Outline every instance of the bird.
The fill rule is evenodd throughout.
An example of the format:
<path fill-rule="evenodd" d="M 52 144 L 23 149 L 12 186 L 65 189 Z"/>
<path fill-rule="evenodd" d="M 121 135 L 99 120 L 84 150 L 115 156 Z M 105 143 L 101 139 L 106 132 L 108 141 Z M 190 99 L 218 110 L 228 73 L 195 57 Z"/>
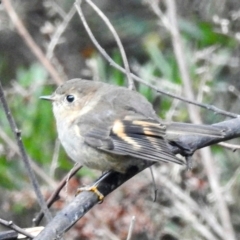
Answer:
<path fill-rule="evenodd" d="M 142 95 L 125 87 L 121 87 L 98 81 L 86 80 L 77 78 L 67 81 L 59 86 L 53 94 L 49 96 L 42 96 L 41 99 L 47 100 L 52 102 L 54 116 L 55 116 L 58 135 L 60 141 L 69 157 L 74 161 L 89 168 L 99 170 L 103 172 L 114 171 L 121 173 L 125 173 L 130 167 L 138 167 L 146 161 L 159 162 L 170 162 L 184 165 L 185 161 L 176 156 L 172 150 L 173 146 L 180 148 L 182 155 L 186 157 L 193 153 L 189 146 L 182 145 L 179 141 L 179 137 L 184 136 L 207 136 L 221 138 L 224 136 L 224 129 L 211 125 L 200 125 L 188 123 L 171 122 L 167 122 L 159 118 L 153 108 L 151 103 Z"/>

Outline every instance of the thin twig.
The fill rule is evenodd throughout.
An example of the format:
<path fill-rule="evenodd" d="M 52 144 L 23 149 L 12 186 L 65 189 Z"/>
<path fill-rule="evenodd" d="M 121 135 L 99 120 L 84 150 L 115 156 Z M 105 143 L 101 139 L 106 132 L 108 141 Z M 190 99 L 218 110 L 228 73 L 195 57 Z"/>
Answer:
<path fill-rule="evenodd" d="M 54 189 L 56 188 L 56 182 L 45 173 L 42 168 L 41 168 L 37 165 L 35 160 L 32 159 L 28 156 L 29 161 L 31 165 L 31 166 L 37 175 L 43 179 L 41 180 L 43 180 Z M 8 144 L 9 147 L 12 151 L 15 155 L 15 153 L 21 156 L 20 153 L 19 149 L 16 143 L 0 128 L 0 136 L 5 143 Z"/>
<path fill-rule="evenodd" d="M 226 148 L 233 150 L 231 151 L 235 151 L 239 149 L 240 149 L 240 145 L 232 144 L 224 142 L 219 143 L 217 144 L 219 145 Z"/>
<path fill-rule="evenodd" d="M 223 193 L 229 192 L 234 185 L 238 181 L 240 174 L 240 167 L 237 168 L 237 169 L 231 177 L 230 179 L 223 188 L 223 190 L 222 188 Z"/>
<path fill-rule="evenodd" d="M 130 224 L 128 233 L 127 238 L 126 240 L 131 240 L 132 235 L 133 231 L 136 218 L 135 216 L 132 216 L 131 223 Z"/>
<path fill-rule="evenodd" d="M 48 2 L 51 6 L 52 10 L 54 10 L 63 20 L 67 14 L 59 5 L 56 1 L 50 1 Z"/>
<path fill-rule="evenodd" d="M 58 43 L 61 36 L 67 27 L 69 22 L 70 22 L 76 12 L 76 7 L 75 9 L 74 4 L 68 13 L 64 18 L 63 22 L 59 25 L 53 36 L 49 45 L 48 46 L 47 51 L 47 55 L 46 53 L 47 58 L 51 59 L 53 55 L 54 50 Z"/>
<path fill-rule="evenodd" d="M 18 16 L 12 5 L 10 0 L 2 0 L 3 3 L 6 11 L 11 19 L 19 34 L 22 37 L 26 44 L 31 50 L 37 58 L 47 70 L 53 79 L 56 83 L 56 84 L 60 84 L 63 83 L 63 80 L 59 75 L 51 63 L 45 56 L 41 49 L 40 48 L 35 42 L 25 27 L 23 23 Z"/>
<path fill-rule="evenodd" d="M 25 230 L 13 223 L 13 221 L 7 221 L 3 219 L 0 218 L 0 224 L 2 224 L 4 226 L 16 231 L 16 232 L 20 233 L 25 236 L 29 238 L 34 239 L 32 238 L 35 237 L 30 234 Z"/>
<path fill-rule="evenodd" d="M 53 155 L 50 167 L 49 174 L 53 179 L 54 175 L 56 169 L 58 165 L 58 161 L 60 148 L 61 144 L 60 145 L 60 140 L 57 138 L 55 142 L 54 151 L 53 150 Z"/>
<path fill-rule="evenodd" d="M 158 190 L 156 185 L 155 178 L 153 172 L 152 166 L 150 166 L 149 169 L 151 174 L 153 187 L 154 192 L 152 193 L 154 193 L 153 198 L 153 202 L 155 202 L 157 198 L 157 192 Z"/>
<path fill-rule="evenodd" d="M 0 80 L 0 100 L 2 104 L 5 113 L 9 122 L 11 128 L 16 140 L 17 144 L 18 145 L 20 154 L 26 168 L 33 187 L 39 204 L 41 208 L 45 215 L 48 222 L 52 219 L 52 217 L 49 211 L 42 195 L 40 189 L 38 182 L 34 173 L 32 169 L 26 152 L 23 144 L 21 136 L 21 132 L 17 127 L 9 108 L 6 100 L 4 96 L 4 93 L 1 82 Z"/>
<path fill-rule="evenodd" d="M 169 13 L 169 18 L 168 29 L 171 33 L 172 37 L 172 42 L 174 51 L 178 65 L 182 80 L 183 84 L 183 89 L 186 97 L 191 100 L 194 100 L 194 95 L 193 91 L 192 84 L 188 71 L 186 60 L 183 50 L 182 41 L 180 34 L 178 30 L 177 18 L 175 12 L 175 4 L 174 0 L 169 1 L 171 2 L 166 2 Z M 189 114 L 191 119 L 193 123 L 198 124 L 202 123 L 199 114 L 197 114 L 197 111 L 195 107 L 191 105 L 188 105 Z"/>
<path fill-rule="evenodd" d="M 120 51 L 124 66 L 126 75 L 128 80 L 128 88 L 132 90 L 136 89 L 135 88 L 132 78 L 129 65 L 125 51 L 120 39 L 116 31 L 111 23 L 104 13 L 90 0 L 85 0 L 96 12 L 102 19 L 109 29 L 110 31 L 113 35 Z M 83 17 L 83 13 L 81 7 L 81 1 L 79 2 L 78 0 L 75 2 L 75 6 L 81 18 L 82 15 Z"/>
<path fill-rule="evenodd" d="M 55 201 L 58 200 L 60 191 L 65 187 L 69 180 L 70 179 L 83 167 L 79 164 L 76 164 L 62 180 L 59 184 L 55 191 L 52 194 L 49 198 L 48 197 L 47 204 L 48 208 L 50 208 Z M 43 214 L 44 213 L 40 212 L 37 217 L 34 218 L 33 221 L 36 226 L 39 225 L 40 221 L 42 220 Z"/>
<path fill-rule="evenodd" d="M 196 101 L 192 100 L 191 100 L 188 98 L 186 98 L 172 94 L 156 88 L 152 85 L 142 82 L 145 81 L 141 79 L 141 83 L 142 83 L 154 89 L 158 92 L 165 95 L 182 101 L 196 106 L 201 107 L 214 112 L 214 113 L 219 114 L 230 117 L 235 118 L 239 117 L 239 115 L 231 112 L 225 111 L 212 105 L 200 103 Z M 138 81 L 140 82 L 139 79 Z"/>
<path fill-rule="evenodd" d="M 132 78 L 137 81 L 149 87 L 162 94 L 170 97 L 175 98 L 187 103 L 198 106 L 222 115 L 227 116 L 234 118 L 238 117 L 239 115 L 234 113 L 228 112 L 220 109 L 214 106 L 197 102 L 174 94 L 169 93 L 159 89 L 153 85 L 148 83 L 141 78 L 131 73 Z M 91 40 L 95 46 L 105 59 L 115 68 L 121 72 L 125 74 L 127 74 L 126 70 L 117 64 L 107 53 L 101 46 L 96 39 L 93 34 L 87 23 L 85 18 L 82 12 L 80 6 L 76 5 L 77 10 L 81 20 Z"/>

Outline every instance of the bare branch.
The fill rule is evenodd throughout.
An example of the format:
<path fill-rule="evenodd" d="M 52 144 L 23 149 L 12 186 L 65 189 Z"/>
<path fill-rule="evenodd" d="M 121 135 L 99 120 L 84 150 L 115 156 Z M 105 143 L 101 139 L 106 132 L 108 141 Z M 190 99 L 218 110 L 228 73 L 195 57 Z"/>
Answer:
<path fill-rule="evenodd" d="M 2 225 L 14 230 L 18 233 L 20 233 L 25 236 L 29 237 L 31 239 L 34 237 L 26 231 L 15 224 L 11 221 L 7 221 L 3 219 L 0 219 L 0 224 L 2 224 Z M 17 235 L 18 237 L 18 234 Z"/>
<path fill-rule="evenodd" d="M 20 154 L 28 173 L 28 175 L 30 179 L 36 195 L 37 197 L 38 202 L 41 207 L 42 211 L 44 212 L 47 219 L 49 222 L 52 218 L 51 215 L 49 211 L 42 195 L 40 189 L 38 182 L 34 173 L 32 169 L 26 152 L 23 144 L 21 136 L 21 132 L 17 127 L 9 108 L 6 100 L 4 96 L 4 92 L 0 81 L 0 100 L 2 104 L 4 111 L 6 115 L 12 131 L 15 137 L 17 144 L 19 148 Z"/>
<path fill-rule="evenodd" d="M 231 151 L 235 151 L 234 152 L 239 149 L 240 149 L 240 145 L 233 144 L 222 142 L 217 145 L 219 145 L 226 148 L 231 149 L 233 150 Z"/>
<path fill-rule="evenodd" d="M 126 240 L 131 240 L 132 234 L 133 231 L 136 218 L 135 216 L 132 216 L 131 222 L 129 228 L 128 235 Z"/>
<path fill-rule="evenodd" d="M 8 228 L 13 229 L 12 231 L 7 231 L 0 233 L 0 239 L 3 240 L 13 240 L 22 239 L 27 237 L 30 239 L 34 239 L 32 238 L 40 233 L 44 227 L 40 226 L 41 227 L 24 228 L 24 229 L 18 226 L 11 221 L 7 221 L 3 219 L 0 219 L 0 224 Z"/>
<path fill-rule="evenodd" d="M 56 83 L 56 84 L 60 84 L 64 82 L 63 81 L 51 63 L 45 56 L 41 49 L 39 47 L 35 42 L 25 27 L 23 23 L 18 16 L 16 12 L 12 6 L 10 0 L 4 0 L 2 1 L 7 12 L 18 32 L 21 37 L 22 37 L 26 44 L 31 50 L 37 58 L 47 70 L 53 79 Z"/>
<path fill-rule="evenodd" d="M 61 36 L 67 27 L 69 22 L 70 22 L 76 12 L 76 7 L 75 9 L 74 4 L 68 13 L 64 18 L 63 22 L 59 25 L 53 36 L 49 45 L 48 46 L 47 51 L 47 55 L 46 53 L 47 58 L 51 59 L 53 55 L 54 50 L 58 43 Z"/>
<path fill-rule="evenodd" d="M 70 179 L 83 167 L 77 163 L 70 171 L 62 180 L 59 184 L 58 186 L 52 194 L 47 201 L 47 205 L 49 209 L 55 201 L 58 200 L 59 196 L 59 194 L 63 188 L 64 187 L 65 187 L 69 180 Z M 40 212 L 37 217 L 34 218 L 33 221 L 36 226 L 39 225 L 39 224 L 43 217 L 43 212 Z"/>
<path fill-rule="evenodd" d="M 117 43 L 118 47 L 120 51 L 124 66 L 126 75 L 128 80 L 128 86 L 131 90 L 135 89 L 134 83 L 131 76 L 130 69 L 126 54 L 120 39 L 116 31 L 113 26 L 109 20 L 99 8 L 90 0 L 85 0 L 96 12 L 102 19 L 108 27 L 111 32 L 113 35 Z M 83 23 L 83 19 L 85 20 L 83 13 L 81 9 L 81 0 L 79 4 L 77 0 L 75 3 L 75 6 L 77 10 L 82 21 Z"/>

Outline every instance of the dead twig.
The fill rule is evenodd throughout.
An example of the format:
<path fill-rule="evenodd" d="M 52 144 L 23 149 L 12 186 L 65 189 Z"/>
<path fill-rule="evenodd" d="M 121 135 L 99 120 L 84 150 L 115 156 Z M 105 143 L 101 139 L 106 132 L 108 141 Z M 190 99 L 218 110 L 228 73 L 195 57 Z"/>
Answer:
<path fill-rule="evenodd" d="M 61 190 L 65 187 L 69 180 L 70 179 L 83 167 L 77 163 L 70 171 L 62 180 L 59 184 L 55 191 L 53 193 L 49 198 L 47 201 L 47 205 L 49 209 L 55 201 L 59 199 L 59 194 Z M 43 212 L 40 212 L 37 217 L 34 218 L 33 221 L 36 226 L 39 225 L 39 224 L 43 217 Z"/>
<path fill-rule="evenodd" d="M 38 182 L 34 173 L 31 167 L 27 154 L 23 144 L 21 136 L 21 132 L 17 127 L 13 117 L 9 108 L 6 100 L 4 96 L 4 92 L 0 81 L 0 100 L 9 123 L 12 131 L 15 137 L 17 144 L 18 145 L 20 154 L 25 166 L 33 187 L 39 204 L 46 217 L 47 221 L 51 221 L 52 217 L 48 209 L 45 201 L 40 190 L 40 188 Z"/>
<path fill-rule="evenodd" d="M 57 84 L 62 84 L 63 80 L 59 75 L 51 63 L 45 56 L 41 49 L 40 48 L 35 42 L 25 27 L 23 23 L 18 16 L 12 5 L 10 0 L 2 0 L 3 3 L 6 11 L 11 19 L 19 34 L 23 39 L 29 48 L 37 58 L 47 70 L 48 71 L 50 75 L 56 83 Z"/>
<path fill-rule="evenodd" d="M 131 222 L 129 228 L 128 235 L 126 240 L 131 240 L 132 235 L 134 227 L 135 221 L 136 221 L 136 217 L 134 216 L 132 216 Z"/>
<path fill-rule="evenodd" d="M 126 75 L 128 80 L 128 85 L 129 89 L 134 90 L 135 88 L 132 78 L 129 65 L 125 51 L 120 39 L 116 31 L 111 23 L 104 13 L 90 0 L 85 0 L 96 12 L 101 18 L 107 26 L 113 35 L 120 51 L 124 66 Z M 81 7 L 81 1 L 76 1 L 75 4 L 75 6 L 79 14 L 80 18 L 82 18 L 83 14 Z M 83 19 L 82 20 L 83 22 Z"/>
<path fill-rule="evenodd" d="M 52 37 L 52 38 L 48 46 L 47 51 L 47 55 L 46 53 L 47 58 L 51 59 L 53 56 L 53 54 L 54 50 L 58 43 L 61 36 L 67 27 L 69 23 L 75 14 L 76 13 L 76 9 L 73 4 L 73 6 L 72 7 L 66 16 L 64 16 L 64 19 L 62 23 L 60 24 Z"/>
<path fill-rule="evenodd" d="M 22 228 L 13 223 L 13 221 L 7 221 L 3 219 L 0 219 L 0 224 L 9 228 L 16 231 L 18 233 L 20 233 L 25 236 L 31 239 L 33 239 L 34 236 L 32 235 Z"/>

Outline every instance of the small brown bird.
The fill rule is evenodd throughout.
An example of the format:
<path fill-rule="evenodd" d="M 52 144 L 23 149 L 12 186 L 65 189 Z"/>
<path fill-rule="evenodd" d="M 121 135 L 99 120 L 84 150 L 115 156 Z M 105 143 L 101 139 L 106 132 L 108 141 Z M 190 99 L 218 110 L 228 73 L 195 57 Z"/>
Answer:
<path fill-rule="evenodd" d="M 223 129 L 218 127 L 205 125 L 196 125 L 184 123 L 165 123 L 157 116 L 153 109 L 151 104 L 142 96 L 138 93 L 123 87 L 115 86 L 100 82 L 78 79 L 73 79 L 63 84 L 50 96 L 44 96 L 40 98 L 52 101 L 53 105 L 53 111 L 56 119 L 58 134 L 60 140 L 70 158 L 90 168 L 97 169 L 103 171 L 112 170 L 123 173 L 131 166 L 140 166 L 144 161 L 165 162 L 171 162 L 182 164 L 183 162 L 172 153 L 170 146 L 176 146 L 182 149 L 183 155 L 188 155 L 188 147 L 178 143 L 178 138 L 183 135 L 201 135 L 215 137 L 220 137 L 224 136 Z"/>

